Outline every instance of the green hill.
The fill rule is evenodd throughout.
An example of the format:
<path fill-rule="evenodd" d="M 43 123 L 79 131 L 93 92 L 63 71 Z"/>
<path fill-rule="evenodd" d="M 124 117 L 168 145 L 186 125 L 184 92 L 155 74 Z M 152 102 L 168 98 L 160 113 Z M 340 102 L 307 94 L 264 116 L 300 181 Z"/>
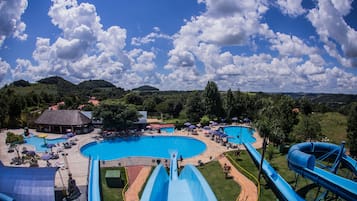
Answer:
<path fill-rule="evenodd" d="M 159 89 L 148 85 L 145 85 L 141 86 L 137 88 L 131 89 L 134 91 L 149 92 L 155 91 L 159 91 Z"/>
<path fill-rule="evenodd" d="M 104 88 L 115 88 L 116 86 L 111 83 L 104 80 L 91 80 L 87 81 L 84 81 L 78 84 L 77 87 L 77 88 L 82 89 L 87 89 Z"/>

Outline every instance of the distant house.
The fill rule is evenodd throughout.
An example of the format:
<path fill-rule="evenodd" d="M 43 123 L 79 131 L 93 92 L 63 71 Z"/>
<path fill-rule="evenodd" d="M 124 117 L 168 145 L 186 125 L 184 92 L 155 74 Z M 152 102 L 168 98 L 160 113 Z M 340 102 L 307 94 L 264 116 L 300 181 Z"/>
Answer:
<path fill-rule="evenodd" d="M 78 110 L 45 110 L 41 115 L 35 122 L 36 126 L 36 130 L 40 132 L 61 133 L 65 133 L 69 129 L 77 134 L 90 133 L 93 129 L 92 123 L 91 119 Z"/>

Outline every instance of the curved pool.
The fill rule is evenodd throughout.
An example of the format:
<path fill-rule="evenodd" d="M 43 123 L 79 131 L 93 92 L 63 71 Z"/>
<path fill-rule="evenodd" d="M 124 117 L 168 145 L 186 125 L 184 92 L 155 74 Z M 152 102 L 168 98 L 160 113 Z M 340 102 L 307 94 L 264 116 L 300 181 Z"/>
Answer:
<path fill-rule="evenodd" d="M 227 127 L 223 127 L 223 129 L 224 133 L 228 135 L 228 141 L 231 142 L 238 144 L 249 143 L 253 143 L 257 140 L 253 137 L 253 133 L 256 131 L 253 129 L 248 127 L 240 126 L 225 126 Z"/>
<path fill-rule="evenodd" d="M 80 151 L 84 156 L 89 157 L 97 158 L 101 160 L 111 160 L 124 158 L 131 157 L 146 157 L 165 158 L 170 159 L 170 151 L 177 151 L 184 159 L 193 157 L 202 153 L 206 150 L 206 144 L 201 141 L 189 137 L 175 136 L 140 136 L 142 137 L 117 138 L 109 140 L 105 140 L 100 142 L 92 142 L 81 147 Z"/>

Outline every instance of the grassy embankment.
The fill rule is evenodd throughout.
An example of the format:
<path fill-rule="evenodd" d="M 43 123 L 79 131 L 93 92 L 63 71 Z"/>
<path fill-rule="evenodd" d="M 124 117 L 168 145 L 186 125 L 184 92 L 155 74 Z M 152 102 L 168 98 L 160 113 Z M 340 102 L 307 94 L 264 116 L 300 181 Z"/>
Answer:
<path fill-rule="evenodd" d="M 124 200 L 122 196 L 122 194 L 123 188 L 109 188 L 106 182 L 105 177 L 106 170 L 120 170 L 120 174 L 122 179 L 124 183 L 124 185 L 127 183 L 126 178 L 126 173 L 124 168 L 122 167 L 107 167 L 105 168 L 100 168 L 100 176 L 101 184 L 102 200 L 105 201 L 120 201 Z"/>

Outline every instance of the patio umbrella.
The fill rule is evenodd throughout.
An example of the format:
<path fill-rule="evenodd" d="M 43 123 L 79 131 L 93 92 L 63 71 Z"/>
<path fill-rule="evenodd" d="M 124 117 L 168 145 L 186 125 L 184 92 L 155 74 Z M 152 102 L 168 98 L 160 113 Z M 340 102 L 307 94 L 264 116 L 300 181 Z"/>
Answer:
<path fill-rule="evenodd" d="M 28 156 L 35 156 L 36 154 L 36 152 L 31 150 L 29 151 L 27 151 L 26 154 Z"/>
<path fill-rule="evenodd" d="M 48 134 L 38 134 L 37 137 L 45 139 L 44 140 L 44 145 L 46 145 L 47 144 L 46 139 L 47 136 L 48 138 Z"/>
<path fill-rule="evenodd" d="M 66 136 L 69 137 L 73 137 L 75 135 L 71 132 L 69 133 L 67 133 Z"/>
<path fill-rule="evenodd" d="M 252 121 L 248 118 L 244 118 L 243 121 L 246 123 L 248 123 Z"/>
<path fill-rule="evenodd" d="M 234 117 L 233 116 L 232 121 L 237 121 L 238 119 L 238 117 Z"/>
<path fill-rule="evenodd" d="M 224 134 L 221 134 L 222 139 L 223 138 L 228 136 L 228 135 L 223 133 Z"/>
<path fill-rule="evenodd" d="M 51 149 L 51 153 L 52 152 L 52 148 L 55 147 L 56 147 L 56 145 L 52 143 L 50 143 L 46 145 L 46 147 Z"/>
<path fill-rule="evenodd" d="M 195 125 L 191 125 L 190 124 L 189 129 L 195 129 L 197 127 Z"/>
<path fill-rule="evenodd" d="M 46 145 L 47 148 L 51 148 L 56 147 L 56 145 L 52 143 L 50 143 Z"/>
<path fill-rule="evenodd" d="M 184 123 L 185 126 L 190 126 L 192 124 L 189 122 Z"/>
<path fill-rule="evenodd" d="M 52 157 L 52 155 L 48 154 L 43 154 L 40 158 L 43 160 L 50 160 Z"/>
<path fill-rule="evenodd" d="M 204 126 L 203 129 L 206 130 L 210 130 L 212 129 L 208 126 Z"/>

